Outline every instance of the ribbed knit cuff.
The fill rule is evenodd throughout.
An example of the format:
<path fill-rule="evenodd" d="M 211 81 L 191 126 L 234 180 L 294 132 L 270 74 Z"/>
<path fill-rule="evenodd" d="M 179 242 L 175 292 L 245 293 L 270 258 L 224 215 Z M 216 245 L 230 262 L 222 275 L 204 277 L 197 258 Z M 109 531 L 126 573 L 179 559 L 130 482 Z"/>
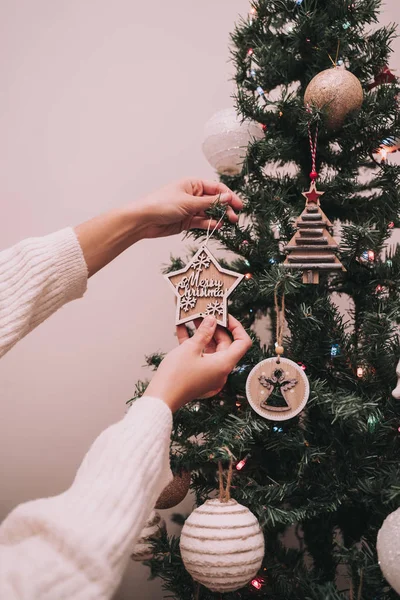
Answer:
<path fill-rule="evenodd" d="M 64 229 L 46 236 L 45 239 L 52 247 L 54 254 L 54 264 L 59 275 L 59 281 L 64 292 L 65 303 L 79 298 L 83 296 L 87 288 L 88 270 L 82 250 L 74 230 L 70 227 Z"/>

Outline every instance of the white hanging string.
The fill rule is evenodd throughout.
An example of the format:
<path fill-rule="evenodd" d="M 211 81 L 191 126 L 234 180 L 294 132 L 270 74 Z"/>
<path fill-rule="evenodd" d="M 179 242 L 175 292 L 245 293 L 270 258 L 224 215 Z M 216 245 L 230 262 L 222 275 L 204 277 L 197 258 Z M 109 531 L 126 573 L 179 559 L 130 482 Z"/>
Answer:
<path fill-rule="evenodd" d="M 210 231 L 212 219 L 211 217 L 208 224 L 207 234 L 206 235 L 206 239 L 204 243 L 204 246 L 207 246 L 208 242 L 224 218 L 226 214 L 226 212 L 225 210 L 223 214 L 211 232 L 210 234 Z"/>

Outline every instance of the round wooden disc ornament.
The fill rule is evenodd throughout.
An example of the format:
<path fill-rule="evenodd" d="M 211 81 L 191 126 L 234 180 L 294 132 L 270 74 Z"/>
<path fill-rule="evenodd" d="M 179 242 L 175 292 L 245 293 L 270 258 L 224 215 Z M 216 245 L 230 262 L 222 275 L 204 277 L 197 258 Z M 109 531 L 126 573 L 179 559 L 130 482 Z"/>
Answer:
<path fill-rule="evenodd" d="M 307 402 L 310 390 L 308 380 L 302 368 L 294 362 L 281 356 L 285 352 L 282 344 L 285 316 L 285 293 L 282 294 L 281 305 L 279 305 L 278 292 L 278 283 L 274 295 L 274 302 L 276 317 L 276 338 L 277 342 L 275 346 L 276 357 L 265 359 L 254 367 L 247 378 L 246 387 L 246 395 L 251 406 L 261 416 L 270 420 L 277 421 L 289 420 L 301 412 Z"/>
<path fill-rule="evenodd" d="M 252 369 L 248 377 L 246 385 L 246 392 L 248 400 L 253 409 L 261 416 L 267 419 L 275 421 L 284 421 L 292 418 L 301 412 L 307 403 L 310 390 L 308 380 L 302 368 L 291 360 L 281 357 L 280 359 L 273 357 L 262 361 Z"/>

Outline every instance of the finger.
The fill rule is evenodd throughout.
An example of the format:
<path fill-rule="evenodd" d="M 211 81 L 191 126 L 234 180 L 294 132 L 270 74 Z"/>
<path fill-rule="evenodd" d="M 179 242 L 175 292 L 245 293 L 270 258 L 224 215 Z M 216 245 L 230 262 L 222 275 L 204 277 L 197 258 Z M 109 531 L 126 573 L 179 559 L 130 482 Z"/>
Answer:
<path fill-rule="evenodd" d="M 232 195 L 233 199 L 232 207 L 240 211 L 243 207 L 243 203 L 241 199 L 226 185 L 217 181 L 201 180 L 197 182 L 197 186 L 192 188 L 197 191 L 197 190 L 202 189 L 202 194 L 195 193 L 195 195 L 212 196 L 217 196 L 221 194 L 228 193 Z"/>
<path fill-rule="evenodd" d="M 238 196 L 229 190 L 225 192 L 212 195 L 205 194 L 202 198 L 204 202 L 209 204 L 209 208 L 216 203 L 217 203 L 223 206 L 226 205 L 232 206 L 233 209 L 239 211 L 243 209 L 243 203 Z"/>
<path fill-rule="evenodd" d="M 176 328 L 177 339 L 178 339 L 179 344 L 181 344 L 190 339 L 189 334 L 189 333 L 186 326 L 184 325 L 178 325 Z"/>
<path fill-rule="evenodd" d="M 214 219 L 205 218 L 201 217 L 193 217 L 190 223 L 190 229 L 202 229 L 207 230 L 209 227 L 211 232 L 214 228 L 219 229 L 222 227 L 222 222 L 218 224 L 218 221 Z"/>
<path fill-rule="evenodd" d="M 233 337 L 233 341 L 229 348 L 225 352 L 226 356 L 231 367 L 233 369 L 237 363 L 251 347 L 252 343 L 251 339 L 239 321 L 230 315 L 229 314 L 228 328 Z"/>
<path fill-rule="evenodd" d="M 210 209 L 216 204 L 218 204 L 223 208 L 225 207 L 227 211 L 230 210 L 233 215 L 235 210 L 241 210 L 243 203 L 239 200 L 239 204 L 235 201 L 235 197 L 232 192 L 227 192 L 221 195 L 197 197 L 188 195 L 185 207 L 188 215 L 200 216 Z"/>
<path fill-rule="evenodd" d="M 207 316 L 200 325 L 193 337 L 191 338 L 191 342 L 196 345 L 197 349 L 201 352 L 204 350 L 211 341 L 214 335 L 217 324 L 215 317 L 211 316 Z"/>
<path fill-rule="evenodd" d="M 231 223 L 237 223 L 239 219 L 238 215 L 235 213 L 231 207 L 232 206 L 227 206 L 226 213 L 226 214 L 228 218 Z"/>
<path fill-rule="evenodd" d="M 225 350 L 229 348 L 232 343 L 232 340 L 229 334 L 224 327 L 217 327 L 216 332 L 215 330 L 214 338 L 216 345 L 216 350 L 217 352 Z"/>
<path fill-rule="evenodd" d="M 214 339 L 215 338 L 213 338 L 204 350 L 205 355 L 206 354 L 211 354 L 215 353 L 216 349 L 216 343 Z M 202 322 L 202 318 L 198 318 L 194 320 L 194 324 L 197 330 L 199 328 Z"/>

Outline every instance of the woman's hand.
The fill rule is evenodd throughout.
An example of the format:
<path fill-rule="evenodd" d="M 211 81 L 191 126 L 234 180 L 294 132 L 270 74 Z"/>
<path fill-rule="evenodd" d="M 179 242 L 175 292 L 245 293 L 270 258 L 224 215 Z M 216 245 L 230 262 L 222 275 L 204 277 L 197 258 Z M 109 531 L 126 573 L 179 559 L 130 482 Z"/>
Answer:
<path fill-rule="evenodd" d="M 82 249 L 88 269 L 88 275 L 91 276 L 110 262 L 126 249 L 141 239 L 173 235 L 194 228 L 207 229 L 208 225 L 213 229 L 218 223 L 206 217 L 205 211 L 211 207 L 216 200 L 225 205 L 228 218 L 233 224 L 239 220 L 235 211 L 243 209 L 243 202 L 228 187 L 221 183 L 192 179 L 188 179 L 167 186 L 138 201 L 94 218 L 74 228 Z"/>
<path fill-rule="evenodd" d="M 243 209 L 243 204 L 239 197 L 235 194 L 225 185 L 219 182 L 207 181 L 196 179 L 187 179 L 166 186 L 135 203 L 132 208 L 136 212 L 142 237 L 151 238 L 173 235 L 189 229 L 208 229 L 210 220 L 205 213 L 218 199 L 221 205 L 225 205 L 228 218 L 233 223 L 238 222 L 238 215 L 234 212 Z M 218 223 L 212 219 L 209 227 L 214 228 Z"/>
<path fill-rule="evenodd" d="M 195 399 L 214 395 L 220 391 L 225 384 L 228 376 L 237 363 L 251 346 L 251 340 L 241 324 L 233 317 L 229 316 L 228 328 L 232 336 L 223 328 L 217 326 L 216 318 L 208 315 L 200 325 L 194 335 L 190 339 L 185 326 L 178 326 L 178 338 L 181 345 L 169 353 L 162 362 L 147 389 L 146 394 L 152 396 L 160 398 L 170 407 L 173 412 L 188 402 Z"/>

